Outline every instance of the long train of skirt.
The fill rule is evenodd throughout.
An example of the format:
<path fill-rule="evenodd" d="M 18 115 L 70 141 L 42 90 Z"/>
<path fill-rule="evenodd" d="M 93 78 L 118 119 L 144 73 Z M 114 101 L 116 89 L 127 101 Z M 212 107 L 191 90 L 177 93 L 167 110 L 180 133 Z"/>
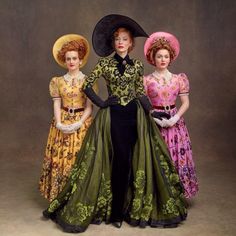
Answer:
<path fill-rule="evenodd" d="M 124 220 L 130 224 L 136 226 L 144 227 L 149 224 L 152 227 L 173 227 L 185 220 L 187 213 L 185 199 L 183 193 L 183 188 L 164 141 L 152 118 L 145 114 L 140 104 L 137 101 L 137 128 L 138 138 L 134 148 L 132 163 L 133 183 L 130 185 L 125 199 L 126 213 Z M 67 232 L 83 232 L 92 223 L 100 223 L 104 221 L 111 224 L 112 200 L 111 182 L 112 150 L 112 145 L 110 133 L 110 108 L 99 110 L 94 120 L 87 133 L 72 170 L 69 180 L 62 191 L 43 213 L 45 217 L 53 219 L 56 222 Z"/>

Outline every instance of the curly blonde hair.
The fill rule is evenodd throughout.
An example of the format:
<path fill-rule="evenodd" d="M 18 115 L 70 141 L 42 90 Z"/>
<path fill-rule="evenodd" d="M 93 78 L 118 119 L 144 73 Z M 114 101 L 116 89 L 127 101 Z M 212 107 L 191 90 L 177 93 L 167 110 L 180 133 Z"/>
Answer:
<path fill-rule="evenodd" d="M 170 63 L 173 60 L 176 55 L 175 50 L 171 47 L 169 42 L 163 37 L 155 41 L 148 50 L 146 55 L 147 59 L 150 64 L 155 65 L 155 57 L 157 52 L 161 49 L 165 49 L 169 51 L 170 57 Z"/>
<path fill-rule="evenodd" d="M 73 40 L 68 42 L 64 44 L 63 44 L 62 48 L 58 52 L 57 56 L 58 60 L 64 63 L 65 61 L 65 56 L 66 52 L 71 51 L 77 51 L 78 53 L 79 59 L 82 60 L 86 54 L 88 49 L 87 48 L 85 43 L 82 39 L 78 41 L 77 40 Z"/>

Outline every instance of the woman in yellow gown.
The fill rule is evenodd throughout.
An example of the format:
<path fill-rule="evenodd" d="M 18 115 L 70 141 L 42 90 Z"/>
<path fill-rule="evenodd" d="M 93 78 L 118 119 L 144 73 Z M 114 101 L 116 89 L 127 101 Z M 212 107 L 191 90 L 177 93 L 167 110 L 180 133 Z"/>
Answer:
<path fill-rule="evenodd" d="M 50 201 L 54 199 L 63 188 L 67 180 L 75 160 L 76 155 L 80 148 L 86 132 L 92 121 L 92 105 L 90 101 L 83 92 L 82 89 L 83 84 L 86 77 L 79 69 L 86 64 L 89 53 L 89 45 L 86 39 L 80 35 L 70 34 L 61 37 L 56 41 L 53 47 L 53 55 L 57 63 L 62 67 L 67 68 L 68 72 L 63 76 L 55 77 L 52 78 L 49 86 L 50 94 L 53 100 L 54 113 L 54 117 L 51 124 L 43 163 L 42 174 L 39 183 L 39 190 L 44 197 Z"/>

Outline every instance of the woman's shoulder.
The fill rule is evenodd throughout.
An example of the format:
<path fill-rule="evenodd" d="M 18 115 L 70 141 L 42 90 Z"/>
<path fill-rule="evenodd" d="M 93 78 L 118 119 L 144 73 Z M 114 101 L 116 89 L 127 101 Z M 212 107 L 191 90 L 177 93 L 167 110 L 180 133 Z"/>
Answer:
<path fill-rule="evenodd" d="M 135 65 L 143 66 L 143 62 L 141 60 L 137 59 L 132 59 L 132 61 L 133 61 Z"/>
<path fill-rule="evenodd" d="M 176 73 L 172 73 L 173 76 L 177 78 L 181 78 L 179 79 L 183 78 L 187 78 L 187 77 L 186 73 L 182 72 L 177 74 Z"/>
<path fill-rule="evenodd" d="M 102 64 L 100 63 L 104 64 L 108 63 L 113 60 L 114 60 L 114 58 L 109 56 L 110 57 L 102 57 L 98 59 L 98 63 L 99 63 Z"/>
<path fill-rule="evenodd" d="M 53 76 L 51 79 L 51 81 L 56 81 L 63 80 L 64 76 L 63 78 L 63 75 L 59 75 L 61 76 Z"/>
<path fill-rule="evenodd" d="M 57 83 L 59 80 L 60 76 L 53 76 L 50 81 L 50 83 Z"/>
<path fill-rule="evenodd" d="M 177 74 L 173 73 L 172 74 L 173 78 L 180 82 L 184 81 L 188 81 L 188 77 L 187 76 L 185 73 L 182 72 Z"/>
<path fill-rule="evenodd" d="M 183 73 L 176 74 L 174 75 L 176 79 L 178 84 L 179 84 L 180 90 L 180 94 L 185 94 L 189 93 L 189 87 L 190 89 L 189 82 L 188 78 L 186 74 L 182 72 Z"/>
<path fill-rule="evenodd" d="M 141 61 L 137 59 L 132 59 L 133 63 L 134 63 L 134 67 L 135 67 L 138 72 L 139 70 L 139 74 L 143 76 L 144 72 L 144 66 L 142 62 L 143 61 Z"/>
<path fill-rule="evenodd" d="M 183 78 L 187 78 L 187 77 L 186 73 L 181 72 L 181 73 L 178 74 L 178 77 Z"/>
<path fill-rule="evenodd" d="M 154 80 L 153 74 L 151 73 L 149 74 L 144 75 L 144 80 L 146 81 L 150 81 Z"/>
<path fill-rule="evenodd" d="M 153 73 L 148 74 L 144 75 L 145 78 L 153 78 Z"/>
<path fill-rule="evenodd" d="M 64 77 L 62 76 L 55 76 L 51 78 L 50 83 L 52 85 L 57 85 L 63 81 L 64 81 Z"/>

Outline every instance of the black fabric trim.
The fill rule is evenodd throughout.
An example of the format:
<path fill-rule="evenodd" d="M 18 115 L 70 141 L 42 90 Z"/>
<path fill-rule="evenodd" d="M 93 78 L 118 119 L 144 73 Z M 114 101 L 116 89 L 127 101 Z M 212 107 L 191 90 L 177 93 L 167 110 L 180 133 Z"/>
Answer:
<path fill-rule="evenodd" d="M 118 62 L 117 67 L 118 70 L 121 75 L 123 75 L 125 70 L 125 65 L 128 64 L 132 66 L 134 66 L 134 62 L 130 59 L 128 54 L 123 58 L 116 53 L 114 56 L 114 59 Z"/>
<path fill-rule="evenodd" d="M 148 221 L 143 221 L 131 219 L 130 217 L 125 217 L 125 222 L 134 227 L 140 226 L 138 227 L 143 228 L 144 228 L 148 226 L 155 228 L 173 228 L 178 227 L 179 224 L 186 219 L 187 215 L 188 214 L 174 218 L 165 220 L 155 220 L 151 219 L 147 222 Z M 46 209 L 43 213 L 44 218 L 49 218 L 59 225 L 63 230 L 64 232 L 73 233 L 81 233 L 85 231 L 88 227 L 83 227 L 76 225 L 72 225 L 64 222 L 58 215 L 52 214 L 48 212 Z M 94 220 L 89 224 L 94 224 L 99 225 L 104 221 L 98 220 Z M 113 222 L 107 222 L 106 220 L 105 224 L 110 224 Z"/>
<path fill-rule="evenodd" d="M 166 228 L 170 228 L 177 227 L 180 223 L 186 219 L 187 215 L 179 216 L 175 218 L 164 220 L 158 220 L 150 219 L 148 222 L 146 221 L 135 220 L 128 217 L 125 220 L 126 222 L 132 226 L 138 226 L 142 228 L 145 228 L 147 226 L 153 227 L 158 228 L 156 227 Z"/>
<path fill-rule="evenodd" d="M 55 220 L 55 222 L 59 225 L 60 225 L 64 232 L 73 233 L 80 233 L 84 232 L 87 228 L 88 227 L 83 227 L 76 225 L 71 225 L 67 223 L 66 223 L 57 216 Z"/>

